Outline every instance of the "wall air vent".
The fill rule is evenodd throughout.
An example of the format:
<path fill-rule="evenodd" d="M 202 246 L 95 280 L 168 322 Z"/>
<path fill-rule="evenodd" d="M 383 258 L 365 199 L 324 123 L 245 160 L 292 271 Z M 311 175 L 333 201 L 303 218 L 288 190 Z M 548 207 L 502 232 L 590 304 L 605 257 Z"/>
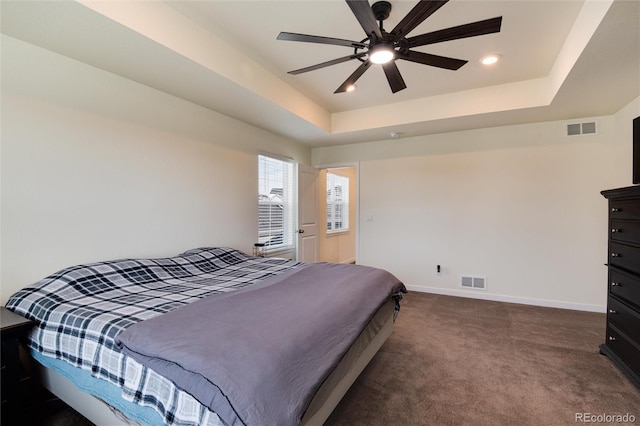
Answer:
<path fill-rule="evenodd" d="M 596 122 L 585 122 L 583 123 L 577 123 L 567 124 L 567 136 L 573 136 L 593 134 L 597 134 L 596 127 Z"/>
<path fill-rule="evenodd" d="M 461 287 L 470 289 L 479 290 L 486 290 L 486 277 L 473 276 L 467 275 L 463 275 L 461 278 Z"/>

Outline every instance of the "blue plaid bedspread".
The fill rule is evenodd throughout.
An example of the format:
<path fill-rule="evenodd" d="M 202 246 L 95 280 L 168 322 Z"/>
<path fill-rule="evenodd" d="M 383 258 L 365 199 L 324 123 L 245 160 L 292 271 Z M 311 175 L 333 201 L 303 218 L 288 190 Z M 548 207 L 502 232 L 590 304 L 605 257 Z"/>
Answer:
<path fill-rule="evenodd" d="M 130 325 L 162 314 L 210 295 L 236 290 L 302 265 L 297 262 L 284 259 L 252 257 L 230 248 L 199 248 L 171 258 L 143 259 L 128 259 L 81 265 L 67 268 L 19 291 L 9 298 L 5 307 L 39 323 L 29 337 L 30 348 L 44 355 L 65 361 L 76 367 L 89 371 L 93 376 L 121 387 L 124 399 L 137 404 L 154 408 L 168 425 L 220 425 L 219 417 L 200 404 L 191 396 L 175 387 L 170 381 L 121 353 L 115 344 L 115 337 Z"/>

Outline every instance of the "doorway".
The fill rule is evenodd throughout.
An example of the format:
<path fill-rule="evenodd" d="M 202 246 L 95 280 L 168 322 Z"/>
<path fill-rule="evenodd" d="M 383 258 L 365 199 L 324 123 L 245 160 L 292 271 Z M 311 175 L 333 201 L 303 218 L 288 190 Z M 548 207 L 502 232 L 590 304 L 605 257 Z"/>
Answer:
<path fill-rule="evenodd" d="M 321 169 L 318 178 L 319 197 L 318 208 L 319 226 L 317 231 L 318 241 L 318 261 L 338 263 L 356 263 L 357 255 L 357 202 L 358 198 L 357 171 L 357 166 L 346 166 L 344 167 L 330 167 Z"/>

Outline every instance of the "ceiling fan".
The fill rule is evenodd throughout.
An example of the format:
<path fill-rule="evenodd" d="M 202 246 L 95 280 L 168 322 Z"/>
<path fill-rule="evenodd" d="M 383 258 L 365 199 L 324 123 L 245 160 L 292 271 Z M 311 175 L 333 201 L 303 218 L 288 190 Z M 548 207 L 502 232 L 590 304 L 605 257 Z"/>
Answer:
<path fill-rule="evenodd" d="M 290 74 L 296 75 L 355 59 L 363 63 L 339 86 L 335 93 L 350 91 L 358 79 L 374 64 L 381 64 L 393 94 L 404 89 L 406 85 L 395 62 L 400 59 L 421 64 L 452 70 L 457 70 L 469 61 L 429 54 L 410 49 L 417 47 L 447 41 L 500 32 L 502 16 L 448 28 L 411 37 L 407 37 L 409 33 L 446 3 L 449 0 L 422 0 L 388 33 L 383 27 L 383 21 L 388 18 L 392 7 L 388 1 L 379 1 L 370 6 L 368 0 L 345 0 L 366 34 L 366 38 L 359 41 L 320 36 L 283 32 L 278 35 L 277 40 L 283 40 L 336 45 L 354 48 L 353 54 L 288 72 Z"/>

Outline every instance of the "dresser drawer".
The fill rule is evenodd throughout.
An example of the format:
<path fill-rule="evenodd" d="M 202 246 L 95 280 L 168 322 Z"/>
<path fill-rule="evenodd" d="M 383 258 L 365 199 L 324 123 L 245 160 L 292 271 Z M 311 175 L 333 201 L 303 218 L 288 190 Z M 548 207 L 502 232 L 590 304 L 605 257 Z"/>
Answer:
<path fill-rule="evenodd" d="M 616 270 L 612 266 L 609 270 L 609 292 L 613 295 L 625 302 L 636 306 L 637 309 L 640 309 L 640 277 L 632 275 L 631 274 Z"/>
<path fill-rule="evenodd" d="M 627 335 L 632 340 L 640 346 L 640 313 L 633 308 L 610 296 L 608 300 L 607 312 L 608 322 Z"/>
<path fill-rule="evenodd" d="M 612 241 L 609 241 L 609 265 L 610 265 L 624 269 L 640 275 L 640 248 Z"/>
<path fill-rule="evenodd" d="M 630 200 L 618 201 L 610 200 L 610 219 L 640 219 L 640 203 L 636 200 Z"/>
<path fill-rule="evenodd" d="M 619 241 L 640 244 L 640 221 L 611 220 L 610 238 L 615 241 Z"/>
<path fill-rule="evenodd" d="M 626 366 L 633 371 L 636 375 L 640 375 L 640 349 L 635 344 L 630 341 L 619 331 L 613 326 L 607 326 L 607 346 L 621 358 Z"/>

